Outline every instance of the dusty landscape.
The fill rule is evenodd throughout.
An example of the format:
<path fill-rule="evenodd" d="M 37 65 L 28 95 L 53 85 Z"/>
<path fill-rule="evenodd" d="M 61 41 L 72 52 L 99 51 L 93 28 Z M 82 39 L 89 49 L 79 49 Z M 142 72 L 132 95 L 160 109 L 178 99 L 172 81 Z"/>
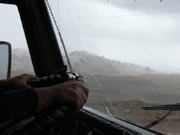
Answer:
<path fill-rule="evenodd" d="M 107 109 L 114 116 L 119 117 L 119 118 L 139 125 L 144 126 L 158 119 L 164 115 L 168 111 L 151 111 L 143 110 L 142 107 L 154 105 L 170 104 L 174 104 L 179 102 L 180 96 L 180 75 L 146 75 L 134 77 L 123 77 L 125 76 L 117 77 L 111 77 L 95 75 L 93 77 L 87 74 L 86 78 L 88 85 L 90 89 L 89 102 L 89 106 L 107 114 L 108 114 Z M 154 127 L 152 129 L 160 132 L 165 134 L 174 135 L 179 135 L 180 133 L 179 125 L 180 121 L 180 112 L 174 112 L 164 120 Z"/>
<path fill-rule="evenodd" d="M 166 113 L 166 111 L 146 111 L 141 108 L 147 106 L 165 104 L 175 104 L 180 102 L 180 74 L 169 74 L 158 72 L 154 70 L 149 67 L 144 67 L 129 63 L 124 63 L 117 61 L 109 60 L 103 57 L 101 57 L 85 52 L 75 52 L 70 54 L 70 58 L 74 71 L 82 74 L 86 77 L 87 85 L 90 90 L 89 97 L 88 106 L 100 111 L 114 116 L 119 118 L 139 125 L 144 126 L 158 119 Z M 17 49 L 13 50 L 12 71 L 11 77 L 23 73 L 33 73 L 33 70 L 30 58 L 26 50 Z M 151 129 L 159 132 L 170 135 L 180 135 L 180 130 L 179 126 L 180 122 L 180 112 L 174 112 L 160 123 Z"/>

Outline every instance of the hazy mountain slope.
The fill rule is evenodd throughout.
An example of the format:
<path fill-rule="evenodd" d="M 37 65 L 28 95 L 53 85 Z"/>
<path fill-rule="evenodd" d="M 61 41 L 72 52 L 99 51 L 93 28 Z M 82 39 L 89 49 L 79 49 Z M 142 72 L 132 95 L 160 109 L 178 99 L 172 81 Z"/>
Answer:
<path fill-rule="evenodd" d="M 85 74 L 95 74 L 113 76 L 133 76 L 145 74 L 151 74 L 155 72 L 151 69 L 147 67 L 143 67 L 136 65 L 128 63 L 123 63 L 119 61 L 115 61 L 107 59 L 103 57 L 98 56 L 84 51 L 77 51 L 75 52 L 74 52 L 69 55 L 72 66 L 74 70 L 74 71 Z M 31 60 L 29 54 L 30 53 L 26 50 L 20 49 L 13 49 L 12 58 L 12 70 L 14 75 L 25 72 L 28 73 L 33 73 L 33 69 Z"/>
<path fill-rule="evenodd" d="M 110 60 L 103 57 L 98 56 L 93 54 L 91 54 L 85 51 L 77 51 L 70 54 L 69 57 L 71 61 L 74 71 L 82 73 L 91 74 L 107 75 L 110 76 L 132 76 L 146 74 L 150 74 L 154 73 L 154 71 L 148 67 L 143 67 L 133 64 L 127 63 L 123 63 L 119 61 Z"/>
<path fill-rule="evenodd" d="M 28 51 L 23 49 L 13 49 L 12 52 L 12 63 L 11 76 L 19 75 L 20 74 L 25 73 L 29 73 L 34 74 L 33 68 L 30 56 Z"/>

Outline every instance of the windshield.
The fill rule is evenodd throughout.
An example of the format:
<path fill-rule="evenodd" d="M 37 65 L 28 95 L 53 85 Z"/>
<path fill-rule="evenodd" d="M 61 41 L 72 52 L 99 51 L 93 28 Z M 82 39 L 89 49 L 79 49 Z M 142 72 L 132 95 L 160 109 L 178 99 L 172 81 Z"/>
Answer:
<path fill-rule="evenodd" d="M 90 92 L 87 105 L 102 112 L 142 126 L 144 126 L 158 119 L 167 112 L 165 111 L 151 111 L 143 110 L 142 107 L 146 106 L 164 104 L 174 104 L 180 102 L 180 52 L 179 54 L 180 46 L 179 47 L 180 39 L 180 26 L 179 22 L 180 2 L 179 0 L 148 0 L 144 1 L 140 0 L 48 0 L 48 5 L 51 7 L 56 23 L 55 29 L 57 36 L 58 34 L 56 26 L 59 28 L 74 72 L 78 72 L 85 76 Z M 166 119 L 151 129 L 164 133 L 174 134 L 180 132 L 179 125 L 179 120 L 180 114 L 175 112 Z M 58 38 L 61 50 L 63 50 L 59 37 Z"/>

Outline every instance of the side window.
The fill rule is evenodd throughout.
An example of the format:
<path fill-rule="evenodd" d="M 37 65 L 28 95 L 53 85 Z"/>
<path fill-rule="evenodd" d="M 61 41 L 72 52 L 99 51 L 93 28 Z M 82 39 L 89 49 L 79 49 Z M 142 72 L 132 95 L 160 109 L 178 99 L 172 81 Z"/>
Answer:
<path fill-rule="evenodd" d="M 0 24 L 0 41 L 6 41 L 12 44 L 12 60 L 11 77 L 25 73 L 35 74 L 34 73 L 34 72 L 32 64 L 30 57 L 29 50 L 28 52 L 27 44 L 20 17 L 17 7 L 13 5 L 5 4 L 0 4 L 0 19 L 1 17 Z"/>

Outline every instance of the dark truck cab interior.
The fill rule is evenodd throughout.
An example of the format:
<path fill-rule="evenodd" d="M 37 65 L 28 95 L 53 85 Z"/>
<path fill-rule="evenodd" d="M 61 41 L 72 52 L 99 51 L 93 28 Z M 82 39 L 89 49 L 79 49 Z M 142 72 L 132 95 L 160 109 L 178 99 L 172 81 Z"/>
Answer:
<path fill-rule="evenodd" d="M 154 135 L 161 134 L 143 127 L 127 122 L 122 120 L 99 112 L 91 108 L 85 106 L 79 111 L 75 113 L 71 113 L 66 106 L 59 106 L 61 107 L 53 108 L 47 110 L 42 113 L 35 116 L 30 117 L 22 121 L 16 123 L 12 120 L 7 120 L 7 122 L 0 125 L 0 131 L 2 135 L 35 135 L 35 134 L 39 135 L 43 134 L 52 135 L 116 135 Z M 61 83 L 67 81 L 71 79 L 76 79 L 83 82 L 83 78 L 79 75 L 72 73 L 68 73 L 64 62 L 62 56 L 52 25 L 48 11 L 44 0 L 0 0 L 0 3 L 7 4 L 11 4 L 16 5 L 19 11 L 25 34 L 34 69 L 36 75 L 41 78 L 38 82 L 32 82 L 31 86 L 38 87 L 48 85 L 52 85 L 57 83 Z"/>

